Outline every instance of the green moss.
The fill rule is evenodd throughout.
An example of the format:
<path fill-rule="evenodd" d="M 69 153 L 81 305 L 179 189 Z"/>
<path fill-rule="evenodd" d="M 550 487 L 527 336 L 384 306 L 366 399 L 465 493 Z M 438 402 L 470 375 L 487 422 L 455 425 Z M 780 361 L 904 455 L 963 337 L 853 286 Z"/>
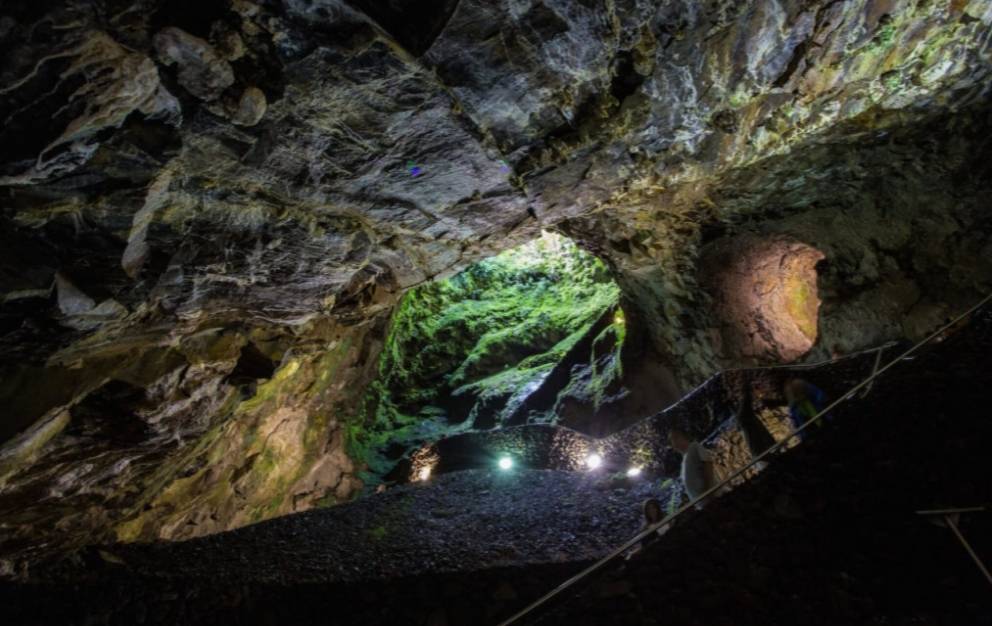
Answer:
<path fill-rule="evenodd" d="M 787 311 L 802 333 L 810 339 L 815 339 L 817 334 L 817 324 L 818 302 L 814 287 L 800 277 L 795 277 L 788 281 L 786 304 Z"/>
<path fill-rule="evenodd" d="M 377 382 L 371 386 L 361 415 L 348 426 L 348 449 L 353 458 L 368 463 L 373 473 L 387 464 L 378 452 L 390 443 L 423 436 L 430 423 L 441 424 L 445 415 L 436 409 L 452 397 L 471 403 L 481 398 L 496 398 L 510 406 L 510 398 L 538 383 L 568 353 L 603 313 L 616 305 L 620 293 L 604 264 L 563 237 L 547 234 L 537 240 L 478 263 L 450 279 L 425 285 L 408 292 L 398 305 L 380 358 Z"/>
<path fill-rule="evenodd" d="M 333 493 L 329 492 L 315 502 L 315 506 L 319 508 L 327 508 L 335 505 L 338 503 L 337 499 Z"/>
<path fill-rule="evenodd" d="M 737 88 L 728 96 L 728 102 L 732 108 L 738 108 L 744 105 L 749 99 L 750 95 L 747 89 L 743 83 L 737 85 Z"/>
<path fill-rule="evenodd" d="M 897 90 L 901 86 L 901 81 L 899 72 L 891 71 L 883 74 L 880 79 L 882 83 L 888 90 L 893 91 Z"/>
<path fill-rule="evenodd" d="M 271 448 L 265 448 L 256 461 L 252 468 L 252 472 L 264 476 L 272 473 L 276 470 L 278 465 L 276 456 Z"/>
<path fill-rule="evenodd" d="M 239 405 L 237 412 L 241 414 L 257 412 L 269 402 L 278 403 L 280 394 L 293 382 L 293 377 L 299 369 L 300 365 L 299 361 L 291 359 L 285 362 L 276 372 L 273 377 L 257 387 L 255 394 L 249 399 Z"/>
<path fill-rule="evenodd" d="M 622 361 L 620 357 L 620 351 L 625 333 L 623 326 L 611 325 L 606 328 L 598 335 L 593 347 L 594 352 L 591 367 L 593 371 L 592 384 L 594 404 L 597 408 L 601 405 L 607 394 L 607 390 L 615 381 L 619 381 L 622 376 Z M 597 358 L 597 354 L 606 354 L 605 358 Z"/>
<path fill-rule="evenodd" d="M 556 413 L 564 402 L 571 400 L 592 405 L 597 410 L 617 391 L 623 372 L 621 352 L 626 332 L 625 321 L 620 310 L 621 315 L 614 315 L 613 323 L 603 328 L 593 341 L 588 358 L 588 366 L 572 376 L 567 386 L 559 393 L 555 409 Z"/>
<path fill-rule="evenodd" d="M 899 30 L 894 21 L 890 18 L 886 18 L 889 20 L 877 27 L 873 37 L 868 41 L 855 48 L 849 50 L 849 52 L 859 55 L 863 54 L 874 55 L 884 51 L 890 48 L 895 40 Z"/>
<path fill-rule="evenodd" d="M 370 540 L 378 542 L 383 540 L 388 534 L 388 529 L 384 525 L 380 525 L 368 530 L 368 535 Z"/>
<path fill-rule="evenodd" d="M 895 24 L 890 21 L 880 28 L 873 39 L 874 44 L 879 47 L 889 47 L 894 41 L 898 30 Z"/>

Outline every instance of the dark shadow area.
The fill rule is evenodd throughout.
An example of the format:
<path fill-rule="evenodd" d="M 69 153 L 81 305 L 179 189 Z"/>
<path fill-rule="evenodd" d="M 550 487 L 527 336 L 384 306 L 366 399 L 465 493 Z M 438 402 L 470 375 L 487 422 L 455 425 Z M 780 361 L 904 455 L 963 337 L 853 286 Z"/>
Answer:
<path fill-rule="evenodd" d="M 230 2 L 226 0 L 199 0 L 192 2 L 185 0 L 166 0 L 154 14 L 151 24 L 153 32 L 169 26 L 174 26 L 203 39 L 207 39 L 210 35 L 212 24 L 217 21 L 232 20 L 236 26 L 235 14 L 230 11 Z"/>
<path fill-rule="evenodd" d="M 640 88 L 646 78 L 635 71 L 633 53 L 629 51 L 622 51 L 617 56 L 614 66 L 614 74 L 611 84 L 611 93 L 616 100 L 622 104 L 627 97 L 634 94 Z"/>
<path fill-rule="evenodd" d="M 347 0 L 348 3 L 370 16 L 413 55 L 420 56 L 426 52 L 445 26 L 458 5 L 458 0 Z"/>
<path fill-rule="evenodd" d="M 267 380 L 273 376 L 277 364 L 263 353 L 251 342 L 242 347 L 236 366 L 228 376 L 227 383 L 237 386 L 254 384 L 259 380 Z"/>
<path fill-rule="evenodd" d="M 145 390 L 122 381 L 113 380 L 87 396 L 84 400 L 71 409 L 71 420 L 65 432 L 66 435 L 104 440 L 123 445 L 133 445 L 142 443 L 147 440 L 149 435 L 147 425 L 137 413 L 145 400 Z"/>

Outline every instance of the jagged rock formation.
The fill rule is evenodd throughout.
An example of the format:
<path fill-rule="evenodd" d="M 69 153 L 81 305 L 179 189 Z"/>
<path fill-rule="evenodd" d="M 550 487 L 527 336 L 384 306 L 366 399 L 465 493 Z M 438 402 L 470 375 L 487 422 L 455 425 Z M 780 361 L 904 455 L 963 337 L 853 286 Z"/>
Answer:
<path fill-rule="evenodd" d="M 556 228 L 608 261 L 619 286 L 631 333 L 642 333 L 648 362 L 658 356 L 684 386 L 721 367 L 795 354 L 734 339 L 733 317 L 716 310 L 721 291 L 703 270 L 704 260 L 741 244 L 792 241 L 818 250 L 825 260 L 815 267 L 822 304 L 813 354 L 848 350 L 898 335 L 914 336 L 990 287 L 989 112 L 991 3 L 986 0 L 686 1 L 459 0 L 422 4 L 333 0 L 41 1 L 0 6 L 0 352 L 2 549 L 7 553 L 103 538 L 189 537 L 350 497 L 361 489 L 360 462 L 348 454 L 349 429 L 363 429 L 359 407 L 373 378 L 393 305 L 404 291 Z"/>

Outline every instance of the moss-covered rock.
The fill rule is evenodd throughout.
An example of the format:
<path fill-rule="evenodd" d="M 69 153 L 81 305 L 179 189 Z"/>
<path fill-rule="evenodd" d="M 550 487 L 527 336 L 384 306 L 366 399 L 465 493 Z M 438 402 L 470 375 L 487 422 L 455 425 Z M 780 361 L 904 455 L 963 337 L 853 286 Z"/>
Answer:
<path fill-rule="evenodd" d="M 392 444 L 393 453 L 418 441 L 469 428 L 488 428 L 506 423 L 526 402 L 528 397 L 606 312 L 617 305 L 619 292 L 604 264 L 564 237 L 546 232 L 541 238 L 478 263 L 452 278 L 413 289 L 398 304 L 380 361 L 378 379 L 370 390 L 364 427 L 354 427 L 350 445 L 355 456 L 369 461 L 372 473 L 386 471 L 391 463 L 382 453 Z"/>

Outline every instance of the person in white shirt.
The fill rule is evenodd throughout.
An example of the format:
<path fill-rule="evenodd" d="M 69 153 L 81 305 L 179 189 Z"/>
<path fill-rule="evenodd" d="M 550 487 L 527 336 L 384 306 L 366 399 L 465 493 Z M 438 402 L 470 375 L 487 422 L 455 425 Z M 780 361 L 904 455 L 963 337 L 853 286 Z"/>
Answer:
<path fill-rule="evenodd" d="M 670 445 L 683 455 L 681 469 L 681 478 L 688 496 L 693 500 L 707 491 L 717 483 L 717 476 L 712 454 L 698 442 L 691 439 L 685 432 L 678 428 L 671 428 L 668 436 Z"/>

